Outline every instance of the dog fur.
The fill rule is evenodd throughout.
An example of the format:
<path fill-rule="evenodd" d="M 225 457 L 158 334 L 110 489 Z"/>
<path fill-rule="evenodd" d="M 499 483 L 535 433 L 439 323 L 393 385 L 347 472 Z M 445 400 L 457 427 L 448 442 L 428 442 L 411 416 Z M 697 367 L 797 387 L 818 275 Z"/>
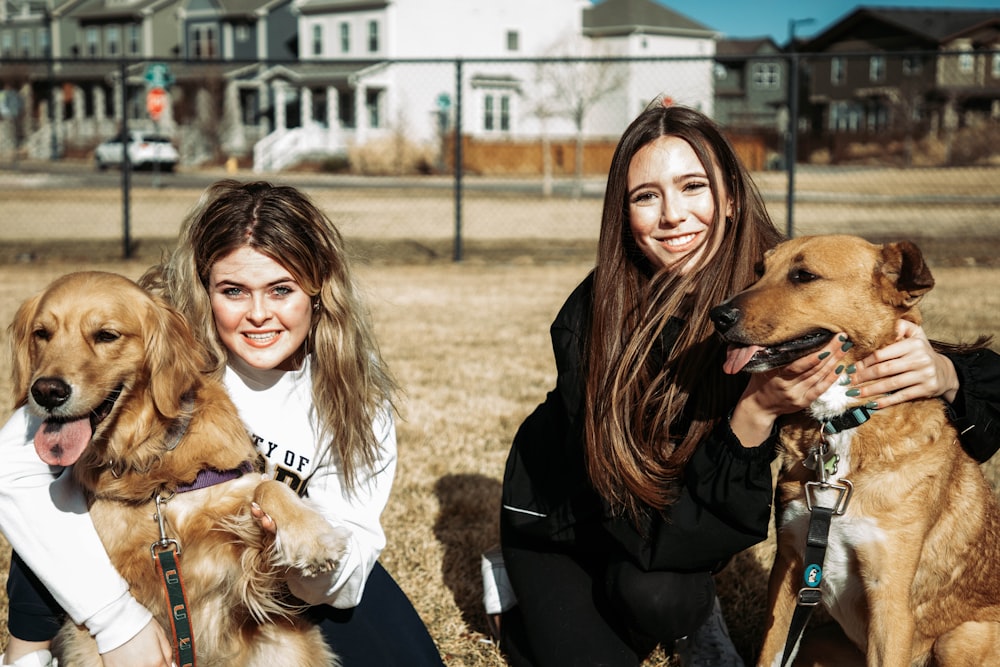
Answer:
<path fill-rule="evenodd" d="M 1000 586 L 995 575 L 1000 567 L 1000 508 L 977 463 L 965 453 L 939 399 L 910 401 L 873 412 L 868 422 L 828 437 L 829 448 L 841 458 L 830 482 L 848 479 L 854 487 L 844 514 L 832 518 L 821 586 L 822 604 L 873 666 L 900 667 L 915 665 L 1000 665 Z M 843 362 L 845 368 L 895 339 L 894 324 L 899 318 L 921 323 L 917 304 L 935 283 L 918 247 L 908 241 L 876 245 L 854 236 L 815 236 L 786 241 L 766 255 L 759 281 L 712 311 L 713 321 L 730 346 L 729 370 L 766 371 L 820 350 L 836 332 L 844 331 L 853 344 Z M 850 386 L 837 382 L 805 412 L 790 416 L 780 426 L 780 469 L 776 492 L 777 550 L 770 578 L 768 622 L 758 666 L 779 666 L 803 576 L 806 531 L 809 521 L 804 484 L 818 477 L 803 465 L 809 449 L 821 440 L 820 422 L 868 400 L 848 397 Z M 834 501 L 821 495 L 819 502 L 829 507 Z"/>
<path fill-rule="evenodd" d="M 158 495 L 167 499 L 163 509 L 167 536 L 180 542 L 178 560 L 185 583 L 198 665 L 327 666 L 338 664 L 315 625 L 297 616 L 303 604 L 289 595 L 283 579 L 289 567 L 307 574 L 331 570 L 344 553 L 346 537 L 286 486 L 255 471 L 205 488 L 173 494 L 204 470 L 229 471 L 257 463 L 257 453 L 222 384 L 203 374 L 204 356 L 181 315 L 122 276 L 98 271 L 65 275 L 20 307 L 11 326 L 16 401 L 43 422 L 34 442 L 41 458 L 52 465 L 71 465 L 75 477 L 89 496 L 91 517 L 115 567 L 129 583 L 133 594 L 171 634 L 163 583 L 154 566 L 150 547 L 161 539 L 154 501 Z M 103 664 L 87 631 L 68 622 L 55 643 L 61 666 Z M 249 512 L 253 501 L 276 521 L 277 537 L 262 530 Z M 74 451 L 72 429 L 90 427 L 93 432 L 81 451 Z"/>

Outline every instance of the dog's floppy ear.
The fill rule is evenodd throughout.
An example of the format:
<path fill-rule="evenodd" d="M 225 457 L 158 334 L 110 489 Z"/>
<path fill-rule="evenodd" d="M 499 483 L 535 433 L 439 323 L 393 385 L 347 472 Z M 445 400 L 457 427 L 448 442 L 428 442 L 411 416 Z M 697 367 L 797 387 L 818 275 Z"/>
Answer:
<path fill-rule="evenodd" d="M 41 293 L 22 303 L 16 312 L 13 320 L 9 328 L 9 342 L 12 359 L 12 377 L 14 393 L 14 407 L 19 407 L 27 401 L 27 394 L 31 379 L 30 338 L 37 309 L 41 299 Z"/>
<path fill-rule="evenodd" d="M 922 253 L 916 245 L 908 240 L 894 243 L 888 243 L 882 246 L 882 261 L 876 269 L 876 275 L 884 300 L 894 306 L 908 308 L 915 306 L 925 294 L 934 287 L 934 279 L 924 260 Z"/>
<path fill-rule="evenodd" d="M 149 385 L 154 404 L 159 413 L 169 418 L 176 418 L 182 411 L 184 395 L 196 388 L 205 365 L 202 347 L 195 338 L 183 316 L 170 306 L 154 298 L 148 306 L 149 314 L 144 320 L 147 370 L 149 374 Z"/>

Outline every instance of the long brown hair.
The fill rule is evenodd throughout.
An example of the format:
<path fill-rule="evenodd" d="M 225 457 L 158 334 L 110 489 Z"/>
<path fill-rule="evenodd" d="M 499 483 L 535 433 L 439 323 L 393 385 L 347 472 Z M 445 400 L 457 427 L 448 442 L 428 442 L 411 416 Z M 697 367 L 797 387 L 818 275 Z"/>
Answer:
<path fill-rule="evenodd" d="M 380 413 L 392 409 L 396 387 L 379 352 L 368 315 L 353 281 L 342 237 L 330 220 L 306 195 L 292 187 L 260 182 L 243 183 L 224 179 L 211 185 L 185 220 L 176 249 L 161 264 L 150 269 L 139 281 L 144 287 L 161 294 L 185 315 L 211 357 L 209 371 L 221 376 L 228 356 L 216 332 L 207 286 L 212 265 L 236 250 L 246 246 L 266 255 L 288 270 L 315 304 L 306 345 L 311 362 L 313 403 L 321 429 L 317 450 L 324 461 L 335 451 L 339 454 L 348 488 L 353 488 L 362 469 L 374 466 L 380 444 L 372 426 Z"/>
<path fill-rule="evenodd" d="M 605 197 L 594 284 L 594 299 L 586 350 L 585 445 L 587 466 L 592 485 L 613 507 L 637 519 L 649 508 L 662 511 L 674 500 L 683 469 L 695 448 L 735 404 L 745 381 L 722 373 L 723 349 L 708 315 L 710 309 L 755 280 L 754 267 L 781 236 L 770 220 L 756 187 L 726 137 L 707 116 L 690 108 L 654 104 L 629 125 L 618 144 L 612 160 Z M 690 271 L 655 271 L 635 242 L 630 229 L 627 175 L 632 158 L 640 149 L 661 136 L 677 136 L 689 144 L 705 168 L 716 208 L 715 237 L 718 247 L 714 254 L 705 253 Z M 665 327 L 674 317 L 684 322 L 675 342 L 666 350 L 659 344 Z M 731 216 L 726 217 L 728 199 Z"/>

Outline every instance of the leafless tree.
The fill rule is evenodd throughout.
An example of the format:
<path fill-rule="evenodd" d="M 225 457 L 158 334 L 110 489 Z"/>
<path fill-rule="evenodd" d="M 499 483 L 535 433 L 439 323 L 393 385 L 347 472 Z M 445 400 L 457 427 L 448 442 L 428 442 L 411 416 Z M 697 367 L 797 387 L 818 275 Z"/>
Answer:
<path fill-rule="evenodd" d="M 577 35 L 567 35 L 556 42 L 544 55 L 545 59 L 536 65 L 531 90 L 525 92 L 526 112 L 540 121 L 543 156 L 543 189 L 546 195 L 551 194 L 552 166 L 550 151 L 549 122 L 556 118 L 565 118 L 571 121 L 575 130 L 574 196 L 579 196 L 582 191 L 584 159 L 584 127 L 589 112 L 606 97 L 623 88 L 627 74 L 626 65 L 614 59 L 614 54 L 604 45 L 597 46 L 587 38 Z"/>

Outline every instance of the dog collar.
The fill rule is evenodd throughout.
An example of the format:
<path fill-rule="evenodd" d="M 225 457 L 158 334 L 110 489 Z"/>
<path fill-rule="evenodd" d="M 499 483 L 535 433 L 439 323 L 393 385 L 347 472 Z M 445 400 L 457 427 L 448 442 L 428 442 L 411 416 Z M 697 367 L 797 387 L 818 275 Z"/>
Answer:
<path fill-rule="evenodd" d="M 863 406 L 858 406 L 828 420 L 821 420 L 822 431 L 829 436 L 852 428 L 855 428 L 868 421 L 873 411 Z"/>
<path fill-rule="evenodd" d="M 208 487 L 217 484 L 236 479 L 253 470 L 253 464 L 249 461 L 244 461 L 238 468 L 222 471 L 212 468 L 201 470 L 191 484 L 178 486 L 175 491 L 181 493 L 192 491 Z"/>

